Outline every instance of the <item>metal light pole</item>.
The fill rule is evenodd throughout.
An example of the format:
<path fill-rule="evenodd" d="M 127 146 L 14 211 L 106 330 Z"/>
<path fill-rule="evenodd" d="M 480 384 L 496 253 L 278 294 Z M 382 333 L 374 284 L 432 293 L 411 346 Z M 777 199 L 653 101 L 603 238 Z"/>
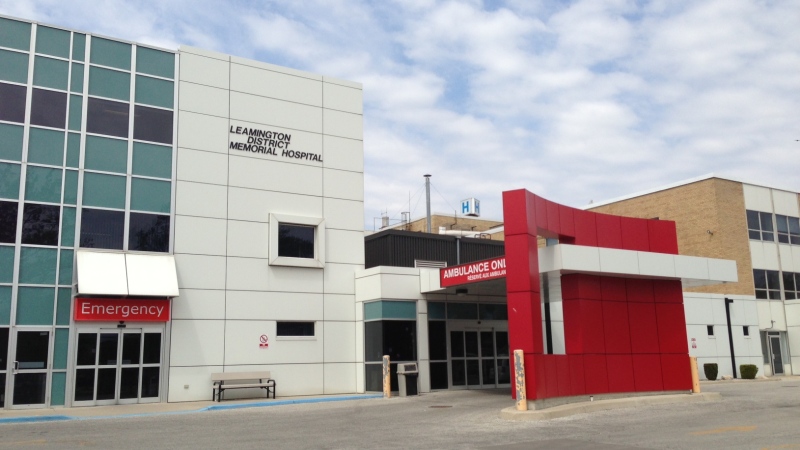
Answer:
<path fill-rule="evenodd" d="M 427 221 L 426 229 L 427 233 L 431 233 L 431 214 L 430 191 L 430 180 L 431 174 L 425 174 L 426 199 L 426 213 L 427 211 L 426 217 Z"/>

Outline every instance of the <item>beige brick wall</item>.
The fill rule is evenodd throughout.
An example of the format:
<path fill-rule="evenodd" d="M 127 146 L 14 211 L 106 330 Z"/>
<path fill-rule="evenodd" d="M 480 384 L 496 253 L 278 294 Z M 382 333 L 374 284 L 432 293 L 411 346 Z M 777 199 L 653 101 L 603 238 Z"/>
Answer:
<path fill-rule="evenodd" d="M 640 218 L 657 218 L 675 221 L 677 230 L 679 250 L 680 254 L 733 260 L 737 262 L 739 282 L 688 289 L 686 291 L 749 295 L 754 295 L 752 268 L 747 231 L 742 183 L 713 178 L 697 182 L 589 209 L 593 211 Z"/>
<path fill-rule="evenodd" d="M 481 232 L 497 226 L 502 225 L 502 222 L 476 218 L 460 216 L 454 216 L 432 215 L 431 233 L 438 234 L 440 225 L 450 230 L 457 230 Z M 422 218 L 411 222 L 406 226 L 396 226 L 395 229 L 401 229 L 411 231 L 422 232 L 426 232 L 426 219 Z M 496 239 L 493 235 L 492 239 Z"/>

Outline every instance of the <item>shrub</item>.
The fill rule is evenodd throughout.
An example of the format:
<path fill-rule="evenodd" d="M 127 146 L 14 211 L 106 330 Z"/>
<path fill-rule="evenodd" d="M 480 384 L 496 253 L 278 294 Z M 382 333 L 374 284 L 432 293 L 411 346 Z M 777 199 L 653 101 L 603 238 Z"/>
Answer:
<path fill-rule="evenodd" d="M 718 364 L 714 363 L 705 363 L 703 366 L 704 372 L 706 379 L 712 381 L 717 379 L 718 373 Z"/>
<path fill-rule="evenodd" d="M 740 371 L 742 379 L 755 379 L 756 375 L 758 371 L 758 366 L 751 364 L 744 364 L 740 366 Z"/>

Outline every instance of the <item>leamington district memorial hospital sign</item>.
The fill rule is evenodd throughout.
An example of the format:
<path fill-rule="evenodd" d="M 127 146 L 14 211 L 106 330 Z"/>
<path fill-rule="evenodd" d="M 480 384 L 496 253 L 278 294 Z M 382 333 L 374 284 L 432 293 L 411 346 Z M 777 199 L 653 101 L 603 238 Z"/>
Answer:
<path fill-rule="evenodd" d="M 229 143 L 229 150 L 234 150 L 278 156 L 284 158 L 322 162 L 322 155 L 315 153 L 307 152 L 296 150 L 290 148 L 292 136 L 287 133 L 248 127 L 236 126 L 230 125 L 230 131 L 231 139 Z"/>

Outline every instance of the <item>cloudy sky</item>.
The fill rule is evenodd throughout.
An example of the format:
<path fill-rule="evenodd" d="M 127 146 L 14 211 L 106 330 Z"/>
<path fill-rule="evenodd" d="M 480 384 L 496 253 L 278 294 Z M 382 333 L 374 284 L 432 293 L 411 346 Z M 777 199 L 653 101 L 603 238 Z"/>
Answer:
<path fill-rule="evenodd" d="M 410 207 L 415 217 L 424 215 L 423 173 L 433 174 L 433 211 L 450 212 L 467 196 L 481 199 L 484 218 L 501 218 L 501 191 L 523 187 L 558 202 L 579 206 L 710 173 L 800 191 L 800 3 L 787 0 L 597 0 L 559 1 L 535 0 L 481 1 L 385 0 L 373 1 L 143 0 L 0 0 L 0 13 L 171 48 L 187 44 L 364 83 L 366 228 L 385 210 L 394 221 Z"/>

